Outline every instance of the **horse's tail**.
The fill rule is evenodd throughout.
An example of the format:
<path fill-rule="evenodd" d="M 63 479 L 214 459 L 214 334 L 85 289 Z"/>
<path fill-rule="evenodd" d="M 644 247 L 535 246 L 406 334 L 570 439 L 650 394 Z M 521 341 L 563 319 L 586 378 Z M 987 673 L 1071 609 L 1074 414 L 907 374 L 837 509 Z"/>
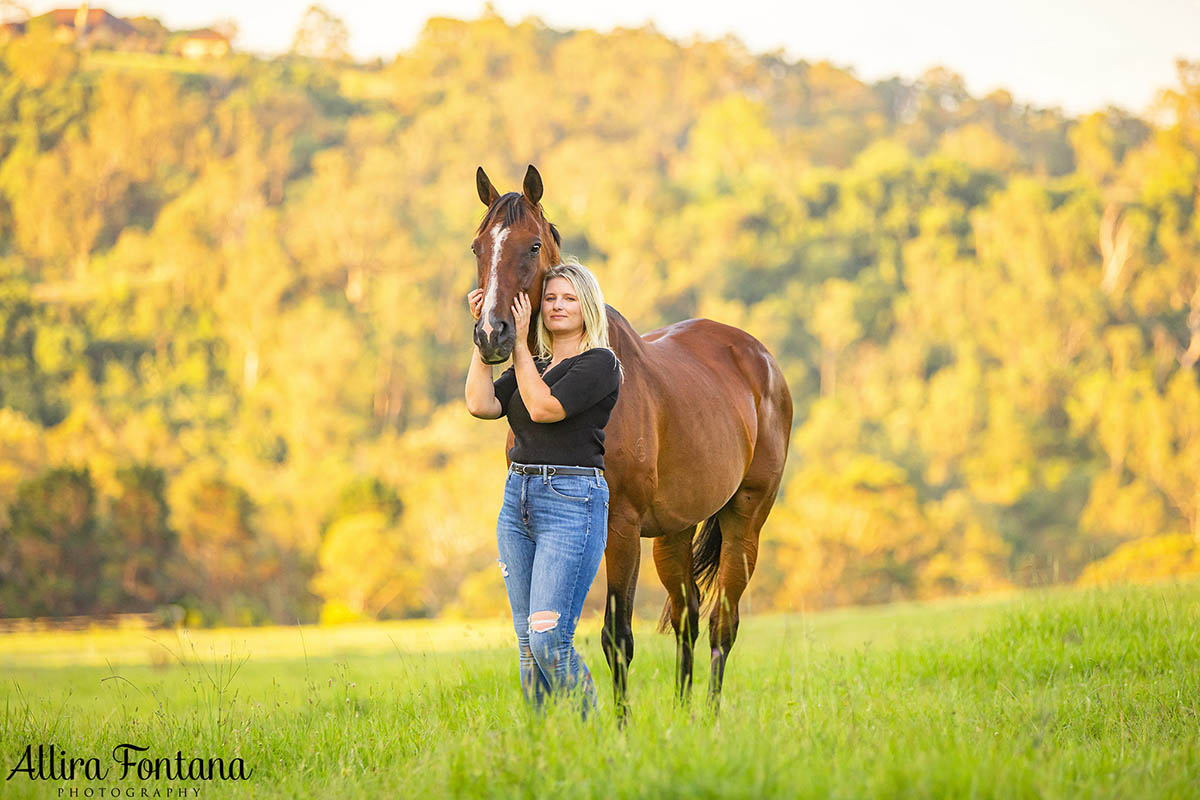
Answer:
<path fill-rule="evenodd" d="M 699 592 L 701 605 L 705 603 L 705 596 L 715 580 L 719 566 L 719 561 L 722 542 L 722 534 L 716 513 L 705 521 L 698 536 L 693 543 L 693 573 L 694 585 Z M 671 627 L 671 602 L 669 596 L 659 621 L 658 632 L 666 632 Z"/>

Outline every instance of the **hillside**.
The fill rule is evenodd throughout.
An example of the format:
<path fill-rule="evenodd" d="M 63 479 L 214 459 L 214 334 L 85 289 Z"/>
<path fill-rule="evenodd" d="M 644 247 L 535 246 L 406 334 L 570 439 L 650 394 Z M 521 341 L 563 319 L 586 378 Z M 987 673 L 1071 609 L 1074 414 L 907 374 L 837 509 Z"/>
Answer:
<path fill-rule="evenodd" d="M 745 328 L 767 344 L 783 367 L 797 405 L 791 457 L 750 592 L 755 610 L 889 601 L 1075 581 L 1200 572 L 1200 221 L 1200 66 L 1184 64 L 1154 123 L 1112 108 L 1073 119 L 999 92 L 973 98 L 947 69 L 868 85 L 843 68 L 749 52 L 733 41 L 677 43 L 651 30 L 564 31 L 487 15 L 475 20 L 430 19 L 417 45 L 380 68 L 292 56 L 194 61 L 154 53 L 80 52 L 32 32 L 0 46 L 0 514 L 0 616 L 89 613 L 183 604 L 198 619 L 247 622 L 504 613 L 494 554 L 505 428 L 470 418 L 460 400 L 470 346 L 466 295 L 475 281 L 468 246 L 481 212 L 472 173 L 481 164 L 505 191 L 535 162 L 546 182 L 544 205 L 570 252 L 597 272 L 608 300 L 641 331 L 700 315 Z"/>

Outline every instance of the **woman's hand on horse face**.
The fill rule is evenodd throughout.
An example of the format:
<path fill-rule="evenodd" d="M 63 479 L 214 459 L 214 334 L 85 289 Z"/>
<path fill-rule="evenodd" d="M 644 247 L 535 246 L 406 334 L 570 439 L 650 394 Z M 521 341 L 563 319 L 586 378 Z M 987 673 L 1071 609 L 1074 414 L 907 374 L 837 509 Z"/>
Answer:
<path fill-rule="evenodd" d="M 468 293 L 467 298 L 470 311 L 475 321 L 480 320 L 484 298 L 484 293 L 482 289 L 477 288 Z"/>
<path fill-rule="evenodd" d="M 531 305 L 527 293 L 519 292 L 515 298 L 512 306 L 516 335 L 516 343 L 520 345 L 526 343 L 528 334 L 531 314 Z"/>

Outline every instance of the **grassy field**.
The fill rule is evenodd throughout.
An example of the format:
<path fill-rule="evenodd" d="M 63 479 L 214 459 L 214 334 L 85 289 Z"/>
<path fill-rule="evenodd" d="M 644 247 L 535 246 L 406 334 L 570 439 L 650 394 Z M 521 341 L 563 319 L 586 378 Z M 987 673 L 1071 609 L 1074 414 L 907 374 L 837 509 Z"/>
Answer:
<path fill-rule="evenodd" d="M 1054 590 L 1010 597 L 745 618 L 730 663 L 721 713 L 715 717 L 705 703 L 707 664 L 698 665 L 695 702 L 681 709 L 672 699 L 673 641 L 641 626 L 631 678 L 632 718 L 619 729 L 606 691 L 600 713 L 584 724 L 563 707 L 533 718 L 521 702 L 510 628 L 501 624 L 399 623 L 361 627 L 11 635 L 0 637 L 0 762 L 7 777 L 30 746 L 53 744 L 70 758 L 95 756 L 109 773 L 105 780 L 33 781 L 23 772 L 0 784 L 2 797 L 114 796 L 285 797 L 497 796 L 644 797 L 1198 797 L 1200 789 L 1200 582 L 1086 591 Z M 241 758 L 253 774 L 246 782 L 121 778 L 111 750 L 122 742 L 147 747 L 150 758 Z M 582 648 L 599 686 L 609 683 L 595 619 L 581 625 Z"/>

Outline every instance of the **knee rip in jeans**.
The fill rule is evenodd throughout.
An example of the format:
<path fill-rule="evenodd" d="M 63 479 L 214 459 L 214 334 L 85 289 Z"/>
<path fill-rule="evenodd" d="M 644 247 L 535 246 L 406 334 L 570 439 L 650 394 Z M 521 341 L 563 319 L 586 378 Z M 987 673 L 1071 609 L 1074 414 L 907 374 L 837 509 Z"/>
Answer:
<path fill-rule="evenodd" d="M 556 627 L 560 616 L 559 612 L 551 611 L 537 611 L 528 617 L 530 632 L 544 633 Z"/>
<path fill-rule="evenodd" d="M 506 564 L 502 561 L 498 560 L 497 562 L 502 573 L 502 577 L 508 577 L 508 570 Z"/>

